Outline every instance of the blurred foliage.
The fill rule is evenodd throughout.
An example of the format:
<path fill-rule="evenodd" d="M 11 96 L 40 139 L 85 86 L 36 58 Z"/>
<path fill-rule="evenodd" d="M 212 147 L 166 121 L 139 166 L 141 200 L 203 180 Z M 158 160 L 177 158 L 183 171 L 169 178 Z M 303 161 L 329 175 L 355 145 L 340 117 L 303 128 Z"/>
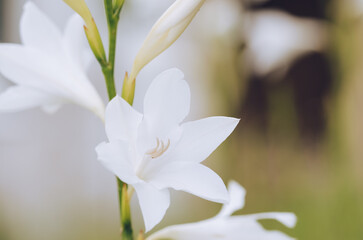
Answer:
<path fill-rule="evenodd" d="M 299 127 L 302 116 L 298 114 L 298 107 L 294 102 L 297 94 L 289 84 L 281 84 L 277 87 L 265 89 L 266 103 L 258 105 L 268 110 L 252 121 L 245 111 L 248 81 L 254 80 L 240 69 L 241 64 L 232 63 L 231 59 L 237 59 L 233 53 L 241 53 L 237 46 L 216 47 L 215 56 L 217 66 L 212 67 L 216 71 L 213 83 L 215 89 L 224 89 L 215 99 L 221 100 L 224 104 L 219 103 L 220 111 L 230 111 L 223 114 L 238 116 L 242 119 L 237 132 L 224 148 L 224 153 L 220 153 L 219 157 L 228 155 L 228 178 L 237 179 L 247 190 L 247 203 L 244 212 L 287 211 L 295 212 L 298 217 L 298 226 L 294 229 L 287 229 L 273 221 L 262 221 L 263 225 L 268 229 L 280 229 L 299 239 L 363 239 L 363 208 L 361 204 L 363 200 L 363 190 L 361 185 L 362 153 L 362 113 L 361 108 L 363 88 L 362 74 L 363 50 L 363 14 L 354 17 L 352 6 L 345 1 L 324 1 L 324 9 L 320 8 L 322 12 L 312 17 L 325 17 L 331 21 L 328 57 L 329 70 L 333 81 L 332 90 L 322 98 L 321 114 L 326 118 L 326 131 L 317 139 L 303 139 Z M 281 3 L 298 6 L 301 1 L 279 1 Z M 240 92 L 237 98 L 233 93 L 237 87 Z M 271 6 L 278 1 L 271 1 L 263 6 Z M 313 81 L 324 81 L 318 77 Z M 315 4 L 323 4 L 320 0 Z M 219 55 L 223 51 L 223 58 Z"/>

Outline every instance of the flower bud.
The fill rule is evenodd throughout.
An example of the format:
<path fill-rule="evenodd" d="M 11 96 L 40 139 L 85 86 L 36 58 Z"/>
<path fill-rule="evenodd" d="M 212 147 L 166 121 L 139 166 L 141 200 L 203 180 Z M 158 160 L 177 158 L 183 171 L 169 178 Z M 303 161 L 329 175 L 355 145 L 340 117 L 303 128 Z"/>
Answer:
<path fill-rule="evenodd" d="M 113 8 L 114 12 L 118 12 L 122 9 L 123 3 L 124 5 L 125 0 L 113 0 Z"/>
<path fill-rule="evenodd" d="M 106 60 L 106 56 L 102 41 L 96 24 L 89 9 L 84 0 L 62 0 L 68 5 L 77 13 L 82 17 L 86 25 L 84 27 L 87 38 L 91 48 L 96 57 L 99 61 L 104 61 Z"/>
<path fill-rule="evenodd" d="M 128 73 L 126 72 L 125 74 L 122 91 L 122 98 L 126 100 L 131 106 L 132 104 L 134 99 L 135 91 L 135 79 L 132 79 L 128 77 Z"/>
<path fill-rule="evenodd" d="M 127 225 L 131 224 L 130 204 L 129 194 L 130 193 L 128 193 L 126 184 L 124 184 L 122 190 L 122 200 L 121 204 L 122 220 L 123 225 Z"/>
<path fill-rule="evenodd" d="M 145 237 L 143 232 L 142 229 L 139 233 L 137 240 L 145 240 Z"/>
<path fill-rule="evenodd" d="M 167 10 L 159 19 L 152 28 L 137 55 L 134 62 L 130 76 L 131 80 L 135 79 L 141 69 L 148 63 L 174 43 L 184 31 L 193 19 L 205 1 L 206 0 L 177 0 L 174 4 L 170 6 Z"/>

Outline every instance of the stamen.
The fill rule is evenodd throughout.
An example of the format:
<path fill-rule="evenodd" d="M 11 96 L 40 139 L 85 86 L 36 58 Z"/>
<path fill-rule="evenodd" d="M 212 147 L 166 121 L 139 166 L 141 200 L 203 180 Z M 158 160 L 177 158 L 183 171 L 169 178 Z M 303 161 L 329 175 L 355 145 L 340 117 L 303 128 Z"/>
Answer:
<path fill-rule="evenodd" d="M 161 155 L 165 152 L 166 152 L 170 145 L 170 139 L 168 139 L 168 142 L 165 148 L 163 148 L 163 150 L 160 155 Z M 164 145 L 164 144 L 163 143 L 163 145 Z"/>
<path fill-rule="evenodd" d="M 146 154 L 151 156 L 152 158 L 156 158 L 160 156 L 165 152 L 167 151 L 170 145 L 170 140 L 169 138 L 166 147 L 164 143 L 164 142 L 157 138 L 157 143 L 156 147 L 147 152 L 146 153 Z"/>
<path fill-rule="evenodd" d="M 146 152 L 146 154 L 150 155 L 155 154 L 158 149 L 160 145 L 160 141 L 158 137 L 157 140 L 156 138 L 157 144 L 155 148 L 150 150 L 151 151 Z"/>

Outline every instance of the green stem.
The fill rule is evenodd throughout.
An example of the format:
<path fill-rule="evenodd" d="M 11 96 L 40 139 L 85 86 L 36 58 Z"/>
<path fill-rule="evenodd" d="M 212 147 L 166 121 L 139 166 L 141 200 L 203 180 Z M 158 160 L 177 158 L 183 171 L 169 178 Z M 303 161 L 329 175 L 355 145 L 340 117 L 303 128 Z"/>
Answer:
<path fill-rule="evenodd" d="M 109 96 L 109 100 L 112 100 L 116 95 L 116 91 L 114 77 L 114 71 L 112 66 L 108 63 L 106 66 L 102 67 L 102 71 L 104 75 L 106 83 L 108 95 Z"/>
<path fill-rule="evenodd" d="M 109 35 L 109 47 L 108 60 L 107 65 L 102 65 L 102 70 L 105 78 L 109 100 L 112 100 L 116 96 L 116 92 L 114 76 L 116 49 L 117 29 L 119 20 L 120 10 L 119 8 L 116 14 L 114 14 L 113 4 L 113 0 L 104 0 L 105 7 L 108 25 Z M 125 196 L 123 196 L 122 190 L 124 183 L 117 177 L 118 193 L 119 205 L 121 229 L 121 240 L 133 240 L 133 232 L 132 230 L 131 221 L 126 221 L 128 222 L 123 221 L 122 206 L 122 201 Z"/>
<path fill-rule="evenodd" d="M 117 177 L 116 176 L 118 191 L 119 208 L 120 219 L 121 229 L 121 233 L 123 233 L 123 229 L 124 229 L 122 221 L 122 201 L 123 191 L 123 187 L 124 183 Z"/>
<path fill-rule="evenodd" d="M 116 44 L 117 32 L 117 28 L 119 19 L 120 18 L 116 16 L 114 20 L 113 18 L 110 23 L 109 21 L 108 27 L 109 25 L 109 58 L 108 60 L 111 67 L 112 65 L 112 71 L 114 71 L 115 60 L 116 52 Z"/>
<path fill-rule="evenodd" d="M 107 64 L 102 66 L 102 70 L 105 77 L 107 89 L 109 97 L 110 100 L 114 98 L 116 95 L 116 91 L 114 77 L 115 58 L 116 54 L 116 48 L 117 28 L 119 19 L 119 15 L 116 16 L 115 17 L 113 13 L 112 0 L 104 0 L 108 25 L 109 35 L 109 47 L 108 60 Z"/>

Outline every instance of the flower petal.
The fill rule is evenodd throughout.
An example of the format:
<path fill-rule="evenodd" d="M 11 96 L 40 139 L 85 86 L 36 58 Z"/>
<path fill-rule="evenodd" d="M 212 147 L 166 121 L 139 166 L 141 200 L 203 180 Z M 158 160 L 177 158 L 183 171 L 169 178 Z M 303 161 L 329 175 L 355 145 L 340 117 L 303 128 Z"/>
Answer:
<path fill-rule="evenodd" d="M 130 155 L 129 143 L 122 141 L 114 141 L 110 143 L 103 143 L 99 144 L 96 148 L 96 153 L 97 151 L 98 158 L 105 167 L 110 171 L 116 175 L 119 179 L 128 184 L 138 183 L 141 180 L 136 176 Z"/>
<path fill-rule="evenodd" d="M 152 82 L 146 93 L 144 101 L 144 118 L 143 124 L 146 129 L 152 136 L 154 143 L 155 137 L 163 138 L 165 137 L 182 122 L 189 112 L 190 104 L 190 90 L 187 82 L 183 80 L 184 74 L 179 70 L 175 68 L 163 72 Z"/>
<path fill-rule="evenodd" d="M 17 44 L 0 44 L 0 71 L 6 78 L 15 83 L 35 88 L 48 93 L 52 93 L 54 95 L 61 95 L 63 91 L 55 84 L 57 76 L 62 75 L 62 72 L 59 72 L 59 68 L 54 66 L 57 66 L 56 62 L 36 50 L 27 48 Z"/>
<path fill-rule="evenodd" d="M 230 202 L 224 205 L 223 206 L 217 217 L 227 217 L 233 214 L 234 212 L 243 208 L 245 203 L 245 199 L 246 191 L 240 184 L 235 181 L 230 181 L 228 185 L 228 191 L 230 199 Z"/>
<path fill-rule="evenodd" d="M 185 162 L 173 162 L 162 167 L 158 170 L 150 171 L 152 173 L 148 175 L 147 174 L 145 179 L 160 189 L 167 188 L 173 188 L 176 190 L 181 190 L 211 201 L 222 203 L 228 202 L 229 198 L 227 190 L 221 178 L 217 174 L 207 167 L 197 163 Z"/>
<path fill-rule="evenodd" d="M 280 222 L 286 226 L 290 228 L 296 227 L 295 226 L 297 222 L 297 218 L 296 215 L 292 213 L 282 212 L 269 212 L 267 213 L 260 213 L 256 214 L 246 215 L 246 217 L 248 216 L 257 220 L 262 219 L 272 219 L 276 220 Z"/>
<path fill-rule="evenodd" d="M 160 190 L 147 183 L 142 182 L 133 185 L 137 194 L 139 201 L 140 207 L 143 215 L 146 231 L 147 232 L 151 230 L 155 226 L 162 220 L 170 204 L 170 193 L 168 189 Z"/>
<path fill-rule="evenodd" d="M 230 135 L 237 125 L 239 121 L 238 119 L 226 117 L 212 117 L 194 121 L 185 123 L 181 125 L 182 131 L 182 135 L 179 142 L 173 151 L 169 152 L 170 156 L 169 157 L 175 161 L 188 161 L 200 163 L 206 159 L 226 138 Z"/>
<path fill-rule="evenodd" d="M 52 54 L 61 50 L 61 34 L 59 30 L 55 24 L 33 3 L 29 1 L 24 6 L 24 11 L 20 21 L 20 33 L 23 44 L 28 47 L 32 47 L 38 49 L 44 50 L 44 52 L 51 52 Z"/>
<path fill-rule="evenodd" d="M 148 237 L 147 240 L 160 240 L 164 239 L 181 240 L 193 240 L 197 239 L 220 240 L 238 240 L 242 239 L 251 240 L 292 240 L 294 239 L 278 231 L 270 231 L 265 229 L 256 221 L 244 216 L 232 216 L 234 217 L 222 218 L 214 218 L 194 223 L 185 224 L 170 226 L 155 233 Z"/>
<path fill-rule="evenodd" d="M 141 114 L 131 107 L 125 100 L 118 96 L 111 100 L 106 109 L 105 124 L 106 129 L 106 133 L 110 141 L 117 140 L 133 141 L 136 139 L 137 129 L 140 123 L 142 118 L 142 114 Z"/>
<path fill-rule="evenodd" d="M 54 97 L 45 93 L 43 93 L 34 89 L 22 86 L 14 86 L 7 89 L 7 90 L 0 94 L 0 111 L 4 111 L 9 112 L 19 111 L 31 108 L 40 106 L 44 106 L 48 104 L 54 104 L 59 103 L 62 101 Z"/>
<path fill-rule="evenodd" d="M 104 108 L 103 103 L 94 87 L 89 81 L 85 73 L 75 70 L 59 59 L 65 60 L 60 58 L 49 57 L 36 49 L 32 49 L 16 44 L 0 44 L 0 72 L 9 80 L 17 84 L 36 89 L 60 99 L 78 104 L 94 112 L 103 120 L 104 114 Z"/>

